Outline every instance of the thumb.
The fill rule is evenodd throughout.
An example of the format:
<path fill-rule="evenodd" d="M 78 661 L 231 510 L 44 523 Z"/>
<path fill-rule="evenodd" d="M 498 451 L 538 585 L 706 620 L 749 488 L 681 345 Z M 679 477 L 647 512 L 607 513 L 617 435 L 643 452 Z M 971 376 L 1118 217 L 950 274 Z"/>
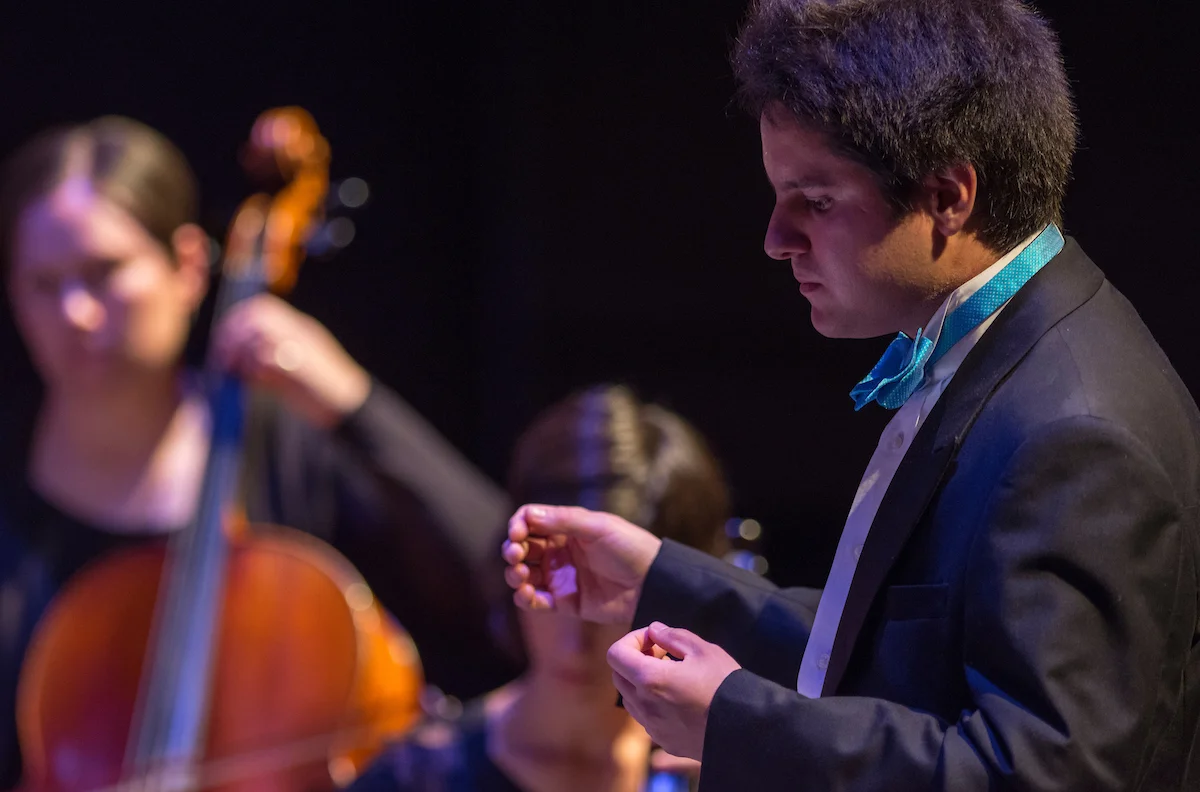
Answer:
<path fill-rule="evenodd" d="M 681 660 L 696 652 L 704 643 L 700 638 L 690 631 L 680 628 L 673 628 L 658 622 L 653 622 L 647 630 L 647 637 L 650 642 L 662 648 L 675 657 Z"/>
<path fill-rule="evenodd" d="M 613 521 L 618 520 L 614 516 L 603 512 L 595 512 L 581 507 L 569 506 L 552 506 L 537 504 L 529 504 L 521 508 L 525 522 L 531 535 L 553 536 L 558 535 L 581 538 L 593 538 L 601 536 L 613 529 Z"/>

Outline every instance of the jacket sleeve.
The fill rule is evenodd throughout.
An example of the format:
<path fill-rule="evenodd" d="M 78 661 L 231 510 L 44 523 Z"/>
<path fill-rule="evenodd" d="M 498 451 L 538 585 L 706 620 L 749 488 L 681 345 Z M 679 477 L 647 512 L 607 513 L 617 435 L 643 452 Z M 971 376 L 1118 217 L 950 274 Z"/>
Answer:
<path fill-rule="evenodd" d="M 706 640 L 721 646 L 743 666 L 763 676 L 794 687 L 801 660 L 820 596 L 820 590 L 806 588 L 780 589 L 764 579 L 693 548 L 666 539 L 644 583 L 633 625 L 638 629 L 654 621 L 690 630 Z"/>
<path fill-rule="evenodd" d="M 323 498 L 300 492 L 296 500 L 321 513 L 318 529 L 363 575 L 378 598 L 412 636 L 418 648 L 428 681 L 461 698 L 473 697 L 511 679 L 520 670 L 521 654 L 508 612 L 512 603 L 503 584 L 499 550 L 502 530 L 511 511 L 505 494 L 466 459 L 401 397 L 375 381 L 365 403 L 332 433 L 311 433 L 313 462 L 300 474 L 282 476 L 291 490 L 306 486 L 328 493 Z M 278 464 L 285 472 L 293 461 L 283 458 Z"/>
<path fill-rule="evenodd" d="M 1155 457 L 1124 430 L 1093 418 L 1071 418 L 1045 429 L 1015 452 L 988 493 L 963 576 L 963 672 L 973 700 L 954 723 L 881 699 L 842 697 L 811 699 L 743 670 L 733 673 L 718 691 L 708 715 L 703 761 L 702 792 L 742 789 L 746 778 L 766 779 L 814 790 L 1026 790 L 1033 792 L 1142 789 L 1157 746 L 1169 732 L 1189 728 L 1180 695 L 1196 616 L 1194 509 L 1185 509 Z M 1157 788 L 1182 788 L 1177 778 Z"/>

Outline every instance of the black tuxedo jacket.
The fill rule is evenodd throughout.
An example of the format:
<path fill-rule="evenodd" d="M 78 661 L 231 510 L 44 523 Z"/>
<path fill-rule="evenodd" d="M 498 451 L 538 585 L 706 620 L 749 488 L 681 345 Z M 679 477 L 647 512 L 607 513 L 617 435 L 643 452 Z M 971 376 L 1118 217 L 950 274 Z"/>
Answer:
<path fill-rule="evenodd" d="M 701 792 L 724 790 L 1079 790 L 1200 790 L 1200 611 L 1198 501 L 1200 490 L 1200 416 L 1192 399 L 1137 314 L 1072 241 L 1012 299 L 965 360 L 914 440 L 886 494 L 860 559 L 835 641 L 822 699 L 807 699 L 795 692 L 796 678 L 820 592 L 780 589 L 690 549 L 667 542 L 654 564 L 639 602 L 637 625 L 656 620 L 690 629 L 725 648 L 744 666 L 724 681 L 708 713 Z"/>

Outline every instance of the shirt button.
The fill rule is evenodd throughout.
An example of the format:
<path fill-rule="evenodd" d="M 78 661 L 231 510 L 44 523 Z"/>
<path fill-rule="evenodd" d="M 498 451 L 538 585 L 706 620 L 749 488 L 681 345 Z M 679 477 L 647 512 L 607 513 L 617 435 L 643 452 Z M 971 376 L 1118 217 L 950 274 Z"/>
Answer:
<path fill-rule="evenodd" d="M 827 670 L 830 658 L 830 654 L 822 654 L 818 661 L 818 666 L 819 670 L 823 671 Z"/>
<path fill-rule="evenodd" d="M 856 559 L 860 558 L 864 545 L 862 544 L 858 544 L 853 548 L 853 552 Z"/>

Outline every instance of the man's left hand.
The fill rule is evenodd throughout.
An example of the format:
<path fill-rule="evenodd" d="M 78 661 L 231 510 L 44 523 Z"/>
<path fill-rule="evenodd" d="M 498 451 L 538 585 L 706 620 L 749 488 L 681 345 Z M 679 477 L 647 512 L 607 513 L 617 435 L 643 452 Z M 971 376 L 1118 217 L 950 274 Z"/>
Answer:
<path fill-rule="evenodd" d="M 717 690 L 728 675 L 741 666 L 717 645 L 706 642 L 687 630 L 671 628 L 656 622 L 647 628 L 631 632 L 611 646 L 607 659 L 613 671 L 613 682 L 622 696 L 624 707 L 647 731 L 653 740 L 668 752 L 677 756 L 700 760 L 703 752 L 704 737 L 709 709 Z"/>

